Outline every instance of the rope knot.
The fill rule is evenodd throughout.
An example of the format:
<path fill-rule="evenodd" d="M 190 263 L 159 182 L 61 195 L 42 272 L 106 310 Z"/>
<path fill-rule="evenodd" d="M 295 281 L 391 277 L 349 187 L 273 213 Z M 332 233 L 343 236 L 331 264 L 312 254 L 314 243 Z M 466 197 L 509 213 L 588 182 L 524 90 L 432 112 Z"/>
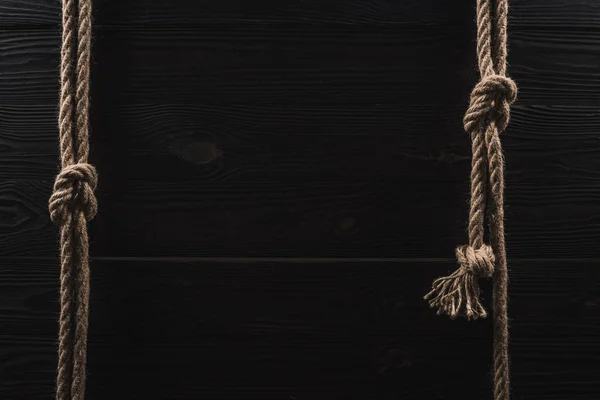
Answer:
<path fill-rule="evenodd" d="M 92 220 L 97 212 L 97 201 L 94 192 L 96 188 L 98 179 L 96 170 L 91 164 L 85 163 L 77 163 L 63 168 L 56 178 L 54 185 L 54 190 L 49 202 L 49 209 L 52 222 L 63 224 L 67 219 L 69 214 L 75 212 L 82 212 L 87 221 Z"/>
<path fill-rule="evenodd" d="M 482 277 L 489 278 L 493 274 L 495 259 L 491 246 L 483 245 L 476 249 L 469 245 L 457 247 L 456 252 L 459 267 L 451 275 L 436 279 L 433 283 L 432 289 L 424 298 L 429 301 L 430 307 L 438 309 L 438 314 L 445 314 L 453 318 L 464 317 L 470 320 L 484 318 L 488 315 L 479 300 L 480 290 L 478 280 Z"/>
<path fill-rule="evenodd" d="M 495 256 L 490 246 L 485 244 L 476 249 L 469 245 L 461 246 L 456 249 L 456 255 L 458 263 L 461 269 L 463 269 L 465 273 L 471 274 L 477 277 L 490 278 L 493 274 L 494 270 Z"/>
<path fill-rule="evenodd" d="M 510 105 L 516 100 L 517 94 L 517 87 L 514 81 L 506 76 L 493 74 L 485 77 L 477 83 L 471 94 L 469 107 L 464 117 L 463 121 L 465 130 L 471 134 L 479 130 L 481 126 L 493 121 L 499 132 L 503 132 L 508 124 L 510 115 Z"/>

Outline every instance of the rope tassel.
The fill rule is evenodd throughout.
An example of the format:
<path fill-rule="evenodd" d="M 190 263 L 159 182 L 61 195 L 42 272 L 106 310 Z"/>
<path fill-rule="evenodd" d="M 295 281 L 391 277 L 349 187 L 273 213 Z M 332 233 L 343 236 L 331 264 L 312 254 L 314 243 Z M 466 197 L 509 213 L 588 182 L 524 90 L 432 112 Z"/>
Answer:
<path fill-rule="evenodd" d="M 449 276 L 436 279 L 433 283 L 433 289 L 424 298 L 429 301 L 430 307 L 438 309 L 438 315 L 446 314 L 453 319 L 460 316 L 470 319 L 486 318 L 487 314 L 479 300 L 480 290 L 478 280 L 482 277 L 491 278 L 494 268 L 495 257 L 490 246 L 485 245 L 478 249 L 467 246 L 457 247 L 456 252 L 459 268 Z"/>
<path fill-rule="evenodd" d="M 517 86 L 506 74 L 508 0 L 477 0 L 477 51 L 478 65 L 481 78 L 471 93 L 470 104 L 463 120 L 465 131 L 470 135 L 472 156 L 470 183 L 470 203 L 468 231 L 469 244 L 455 249 L 459 268 L 449 276 L 438 278 L 433 282 L 432 290 L 424 297 L 437 312 L 455 318 L 460 316 L 470 320 L 485 318 L 487 314 L 480 301 L 479 278 L 493 278 L 494 352 L 494 400 L 510 400 L 510 386 L 508 344 L 509 340 L 507 308 L 508 298 L 508 273 L 504 229 L 504 161 L 500 135 L 508 125 L 511 104 L 516 100 Z M 484 242 L 485 225 L 489 227 L 490 245 Z"/>

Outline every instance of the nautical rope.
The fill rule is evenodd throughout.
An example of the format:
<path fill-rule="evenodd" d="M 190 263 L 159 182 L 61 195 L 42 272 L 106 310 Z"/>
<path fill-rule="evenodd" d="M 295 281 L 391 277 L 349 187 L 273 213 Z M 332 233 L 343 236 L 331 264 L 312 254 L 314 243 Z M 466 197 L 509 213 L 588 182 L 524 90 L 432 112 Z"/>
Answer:
<path fill-rule="evenodd" d="M 89 147 L 88 123 L 91 34 L 91 19 L 92 5 L 90 0 L 62 0 L 62 47 L 61 51 L 59 129 L 60 155 L 62 168 L 55 181 L 54 190 L 49 202 L 50 219 L 59 226 L 60 232 L 61 281 L 60 299 L 59 340 L 56 400 L 83 400 L 85 392 L 87 340 L 90 281 L 87 223 L 93 219 L 97 211 L 97 202 L 94 193 L 97 183 L 96 169 L 88 163 Z"/>
<path fill-rule="evenodd" d="M 486 312 L 479 300 L 480 290 L 478 282 L 480 278 L 493 278 L 494 350 L 494 400 L 508 400 L 510 396 L 508 341 L 507 294 L 508 280 L 504 228 L 504 161 L 500 138 L 500 133 L 504 131 L 509 121 L 510 105 L 516 100 L 517 86 L 506 74 L 508 0 L 477 0 L 477 51 L 479 71 L 481 78 L 471 93 L 470 105 L 463 119 L 464 127 L 471 137 L 472 145 L 471 194 L 468 234 L 469 244 L 455 249 L 459 268 L 449 276 L 435 279 L 432 290 L 425 296 L 432 308 L 438 308 L 438 314 L 446 314 L 453 318 L 460 316 L 469 319 L 486 318 Z M 485 219 L 489 224 L 489 238 L 491 246 L 484 243 Z M 486 205 L 489 210 L 486 217 Z"/>

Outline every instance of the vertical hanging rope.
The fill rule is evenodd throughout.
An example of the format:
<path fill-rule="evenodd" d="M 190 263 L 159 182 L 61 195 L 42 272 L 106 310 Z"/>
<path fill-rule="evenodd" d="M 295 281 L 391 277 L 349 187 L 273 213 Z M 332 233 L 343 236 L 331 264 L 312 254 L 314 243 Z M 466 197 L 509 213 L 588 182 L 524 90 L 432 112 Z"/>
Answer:
<path fill-rule="evenodd" d="M 460 316 L 471 319 L 486 318 L 486 312 L 479 300 L 480 291 L 478 279 L 493 277 L 494 351 L 494 400 L 508 400 L 510 396 L 508 345 L 507 293 L 508 281 L 504 229 L 504 161 L 499 133 L 504 131 L 509 121 L 510 105 L 516 100 L 517 88 L 513 80 L 506 76 L 506 56 L 508 0 L 477 0 L 477 48 L 478 64 L 481 78 L 471 93 L 470 104 L 462 122 L 472 141 L 471 195 L 468 232 L 469 244 L 455 249 L 459 268 L 449 276 L 435 279 L 432 290 L 425 297 L 433 308 L 438 308 L 438 314 L 446 314 L 453 318 Z M 488 207 L 487 219 L 491 246 L 484 243 L 486 207 Z"/>
<path fill-rule="evenodd" d="M 76 0 L 62 0 L 62 40 L 60 78 L 59 140 L 60 144 L 61 170 L 56 179 L 49 205 L 51 220 L 59 226 L 60 232 L 61 282 L 60 299 L 59 340 L 56 400 L 83 400 L 85 391 L 88 315 L 90 280 L 87 224 L 97 213 L 97 203 L 94 193 L 97 183 L 96 169 L 88 163 L 89 147 L 88 123 L 89 95 L 89 73 L 91 38 L 91 0 L 80 0 L 76 6 Z"/>

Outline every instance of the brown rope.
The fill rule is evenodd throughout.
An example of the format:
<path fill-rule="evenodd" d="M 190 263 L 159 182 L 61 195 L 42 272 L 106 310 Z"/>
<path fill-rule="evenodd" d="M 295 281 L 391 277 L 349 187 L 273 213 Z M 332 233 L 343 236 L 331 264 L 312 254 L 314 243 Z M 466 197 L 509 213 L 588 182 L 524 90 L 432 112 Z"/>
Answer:
<path fill-rule="evenodd" d="M 469 244 L 455 249 L 459 268 L 449 276 L 436 279 L 431 290 L 425 297 L 433 308 L 438 308 L 438 314 L 446 314 L 453 318 L 460 316 L 472 319 L 486 318 L 486 312 L 479 300 L 480 289 L 478 279 L 493 277 L 494 349 L 494 400 L 509 400 L 510 394 L 508 343 L 507 293 L 508 281 L 504 229 L 504 161 L 499 133 L 504 131 L 509 121 L 510 105 L 516 100 L 517 88 L 513 80 L 506 76 L 506 56 L 508 0 L 477 0 L 477 49 L 478 63 L 481 79 L 472 91 L 470 105 L 463 120 L 465 129 L 470 135 L 472 143 L 471 197 L 468 233 Z M 484 243 L 486 205 L 489 209 L 487 215 L 491 247 Z"/>
<path fill-rule="evenodd" d="M 88 163 L 89 148 L 88 127 L 89 72 L 91 39 L 91 0 L 70 0 L 63 0 L 62 11 L 62 32 L 60 104 L 59 118 L 60 154 L 62 168 L 55 181 L 54 190 L 49 202 L 50 217 L 60 228 L 61 276 L 58 362 L 56 400 L 83 400 L 85 392 L 86 360 L 90 281 L 87 224 L 97 213 L 97 203 L 94 193 L 97 183 L 96 169 Z"/>

